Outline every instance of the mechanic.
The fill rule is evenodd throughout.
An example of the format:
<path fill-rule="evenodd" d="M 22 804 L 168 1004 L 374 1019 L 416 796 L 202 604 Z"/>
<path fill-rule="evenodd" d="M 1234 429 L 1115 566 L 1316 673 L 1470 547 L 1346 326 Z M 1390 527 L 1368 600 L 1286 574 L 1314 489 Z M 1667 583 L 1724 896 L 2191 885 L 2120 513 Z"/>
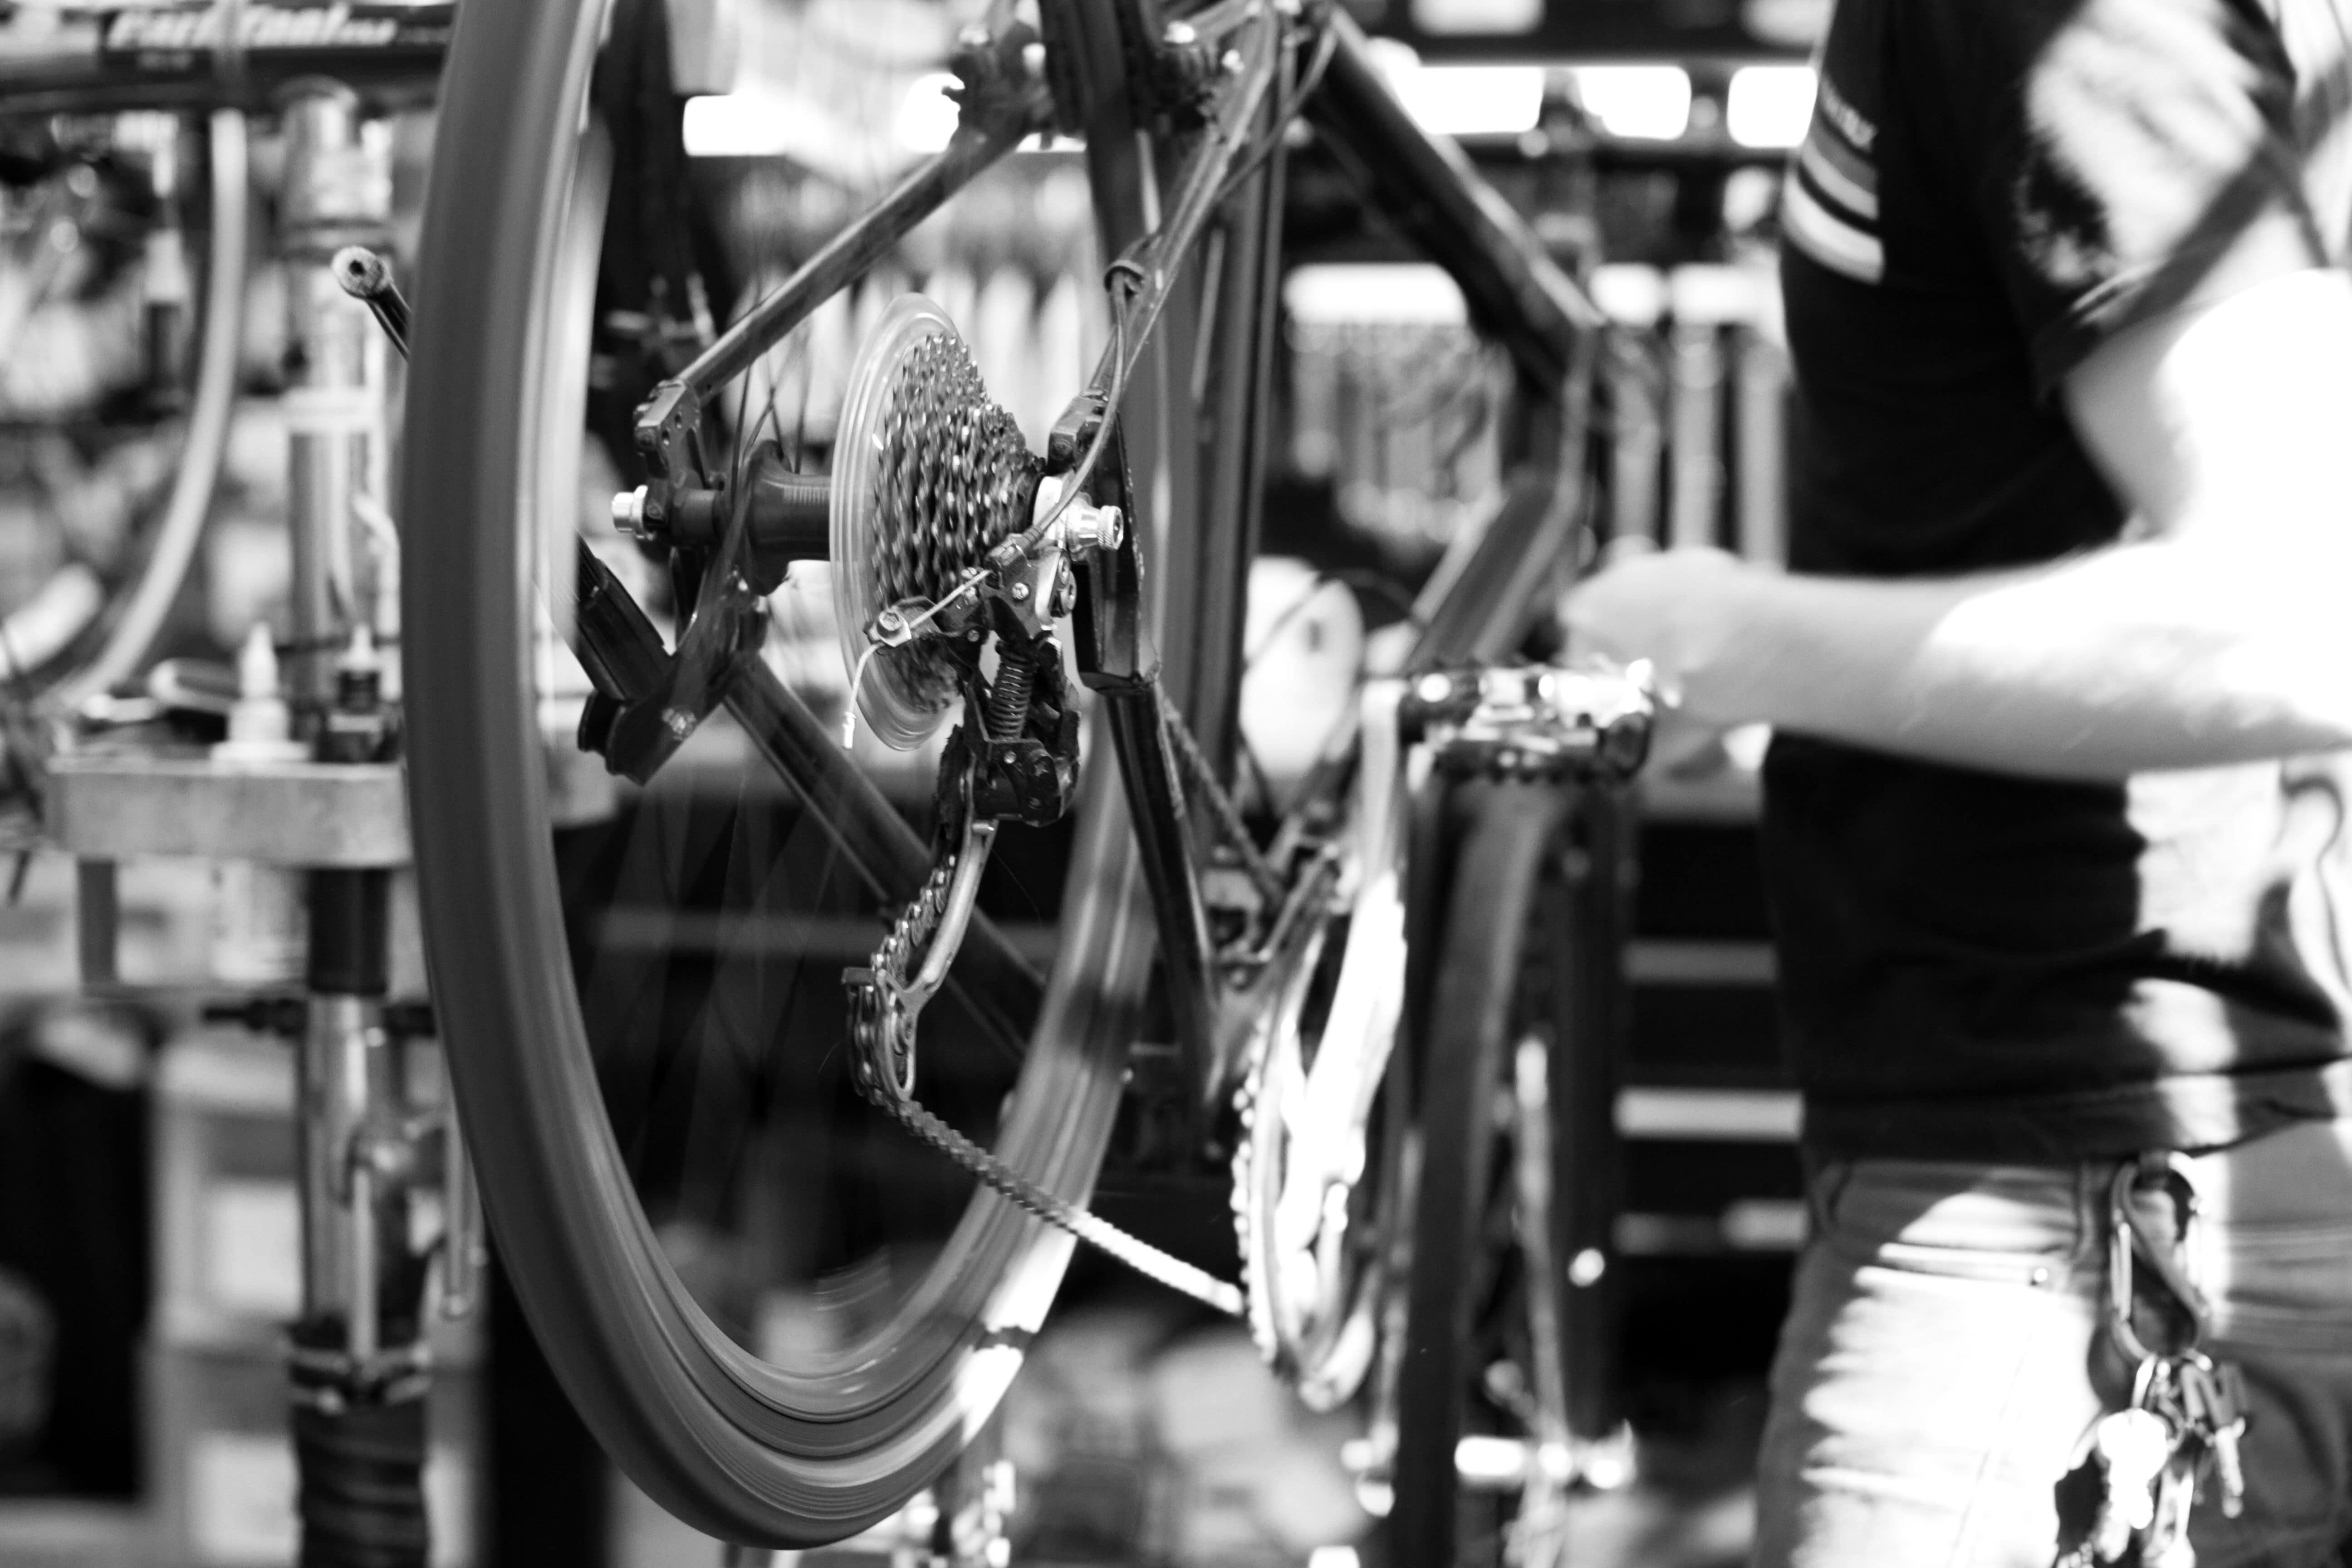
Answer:
<path fill-rule="evenodd" d="M 1782 286 L 1799 405 L 1790 574 L 1693 550 L 1624 560 L 1570 596 L 1567 618 L 1583 647 L 1654 660 L 1685 719 L 1773 725 L 1762 831 L 1788 1038 L 1803 1093 L 1813 1235 L 1800 1263 L 1759 1465 L 1759 1563 L 1839 1567 L 2063 1563 L 2336 1563 L 2352 1530 L 2352 835 L 2346 820 L 2352 702 L 2352 276 L 2338 268 L 2352 225 L 2352 4 L 2294 0 L 1840 0 L 1823 44 L 1814 120 L 1784 185 Z M 2166 1376 L 2195 1331 L 2213 1366 L 2242 1371 L 2243 1507 L 2234 1508 L 2219 1444 L 2171 1437 L 2158 1479 L 2128 1478 L 2117 1415 Z M 2131 1263 L 2121 1308 L 2108 1305 L 2110 1235 L 2123 1229 Z M 2204 1294 L 2203 1310 L 2158 1278 L 2167 1261 Z"/>

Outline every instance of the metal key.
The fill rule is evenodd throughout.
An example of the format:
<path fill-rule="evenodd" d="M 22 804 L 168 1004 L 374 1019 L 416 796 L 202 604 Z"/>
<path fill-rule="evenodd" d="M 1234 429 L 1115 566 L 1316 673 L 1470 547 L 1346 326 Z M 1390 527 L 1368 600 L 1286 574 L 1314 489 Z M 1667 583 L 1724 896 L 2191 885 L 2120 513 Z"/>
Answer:
<path fill-rule="evenodd" d="M 2223 1516 L 2235 1519 L 2242 1512 L 2245 1487 L 2241 1446 L 2247 1421 L 2242 1373 L 2233 1363 L 2216 1363 L 2200 1353 L 2186 1357 L 2174 1373 L 2186 1422 L 2211 1455 Z"/>
<path fill-rule="evenodd" d="M 2121 1560 L 2137 1532 L 2147 1530 L 2156 1521 L 2157 1489 L 2179 1445 L 2176 1428 L 2154 1411 L 2137 1405 L 2102 1417 L 2094 1429 L 2091 1447 L 2102 1465 L 2102 1500 L 2089 1542 L 2095 1563 L 2111 1563 Z"/>
<path fill-rule="evenodd" d="M 2152 1519 L 2143 1542 L 2140 1556 L 2141 1568 L 2194 1568 L 2195 1551 L 2189 1538 L 2189 1521 L 2196 1492 L 2196 1461 L 2187 1454 L 2177 1453 L 2173 1461 L 2166 1467 L 2155 1488 Z"/>

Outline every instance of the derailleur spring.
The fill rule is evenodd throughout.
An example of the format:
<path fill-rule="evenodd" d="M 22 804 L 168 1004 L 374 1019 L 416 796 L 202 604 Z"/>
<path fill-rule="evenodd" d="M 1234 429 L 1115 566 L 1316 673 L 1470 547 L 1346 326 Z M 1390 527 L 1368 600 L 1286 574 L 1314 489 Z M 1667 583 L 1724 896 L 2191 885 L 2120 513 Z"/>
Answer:
<path fill-rule="evenodd" d="M 988 738 L 997 742 L 1017 741 L 1024 735 L 1029 716 L 1036 674 L 1034 650 L 1015 638 L 1001 637 L 998 643 L 998 665 L 996 676 L 989 692 L 985 718 Z"/>

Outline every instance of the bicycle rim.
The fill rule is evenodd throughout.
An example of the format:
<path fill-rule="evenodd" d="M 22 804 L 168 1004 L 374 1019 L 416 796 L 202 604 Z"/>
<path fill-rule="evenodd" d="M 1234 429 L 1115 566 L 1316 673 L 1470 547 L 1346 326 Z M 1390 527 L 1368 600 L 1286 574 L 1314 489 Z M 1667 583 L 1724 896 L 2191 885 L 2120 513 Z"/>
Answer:
<path fill-rule="evenodd" d="M 411 566 L 404 583 L 411 792 L 428 957 L 458 1099 L 501 1258 L 561 1380 L 609 1452 L 656 1500 L 697 1528 L 733 1542 L 789 1546 L 838 1540 L 888 1514 L 942 1465 L 991 1413 L 1056 1289 L 1073 1243 L 985 1192 L 955 1197 L 956 1215 L 847 1339 L 804 1352 L 757 1350 L 719 1322 L 667 1256 L 604 1108 L 551 844 L 552 818 L 535 671 L 545 640 L 534 609 L 548 509 L 559 507 L 576 391 L 549 368 L 581 362 L 582 290 L 560 286 L 594 189 L 593 136 L 580 133 L 604 14 L 598 0 L 484 3 L 462 9 L 445 86 L 425 228 L 404 475 Z M 1058 944 L 1006 1113 L 990 1127 L 997 1154 L 1058 1196 L 1084 1203 L 1107 1142 L 1152 957 L 1140 884 L 1108 745 L 1092 749 L 1061 907 Z M 1167 423 L 1164 353 L 1151 353 L 1129 406 L 1129 450 L 1140 493 L 1161 495 L 1153 547 L 1172 535 L 1193 485 L 1159 455 L 1192 447 L 1136 425 L 1139 414 Z M 1130 132 L 1088 135 L 1087 172 L 1107 255 L 1139 227 L 1149 149 Z M 1118 38 L 1106 8 L 1069 5 L 1074 79 L 1088 95 L 1090 132 L 1118 126 Z M 1155 563 L 1162 626 L 1196 624 L 1200 558 L 1163 553 Z M 1167 676 L 1180 703 L 1224 677 L 1204 656 Z M 840 1055 L 839 1037 L 772 1044 Z M 898 1156 L 914 1164 L 937 1157 L 908 1143 Z"/>

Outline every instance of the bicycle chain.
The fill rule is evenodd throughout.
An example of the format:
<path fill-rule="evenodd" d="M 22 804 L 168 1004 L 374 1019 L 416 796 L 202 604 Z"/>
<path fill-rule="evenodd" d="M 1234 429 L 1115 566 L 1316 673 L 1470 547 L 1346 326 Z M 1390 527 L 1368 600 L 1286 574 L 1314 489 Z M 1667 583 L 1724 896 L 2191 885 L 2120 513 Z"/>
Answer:
<path fill-rule="evenodd" d="M 1237 805 L 1223 785 L 1180 713 L 1171 706 L 1165 710 L 1166 726 L 1179 761 L 1194 784 L 1197 794 L 1206 805 L 1219 837 L 1235 855 L 1254 885 L 1271 906 L 1279 903 L 1282 889 L 1280 878 L 1266 859 L 1245 826 Z"/>
<path fill-rule="evenodd" d="M 912 1092 L 912 1042 L 905 1037 L 885 988 L 874 987 L 886 1011 L 870 1024 L 885 1033 L 881 1041 L 853 1038 L 856 1067 L 852 1075 L 861 1094 L 911 1132 L 1019 1206 L 1156 1282 L 1232 1317 L 1245 1315 L 1244 1290 L 1167 1253 L 1045 1190 L 946 1123 L 917 1100 Z M 898 975 L 919 947 L 937 930 L 958 859 L 954 852 L 944 852 L 872 957 L 874 973 Z"/>
<path fill-rule="evenodd" d="M 870 1017 L 853 1016 L 854 1041 L 863 1082 L 865 1076 L 879 1076 L 902 1094 L 911 1093 L 914 1064 L 913 1043 L 898 992 L 907 984 L 909 968 L 920 969 L 915 960 L 940 925 L 959 857 L 950 851 L 934 865 L 915 898 L 909 900 L 871 956 L 872 989 L 878 1010 Z"/>
<path fill-rule="evenodd" d="M 891 1096 L 879 1085 L 861 1077 L 859 1087 L 867 1099 L 919 1138 L 952 1159 L 995 1191 L 1040 1219 L 1055 1226 L 1139 1273 L 1227 1315 L 1240 1318 L 1245 1308 L 1240 1289 L 1167 1253 L 1045 1190 L 947 1124 L 913 1098 Z"/>
<path fill-rule="evenodd" d="M 991 401 L 967 348 L 957 334 L 941 331 L 910 349 L 901 365 L 877 445 L 876 527 L 866 547 L 879 604 L 941 600 L 1000 542 L 1021 530 L 1042 464 L 1030 453 L 1012 416 Z M 869 1041 L 853 1040 L 859 1066 L 854 1076 L 861 1094 L 914 1134 L 1015 1205 L 1146 1277 L 1232 1317 L 1244 1315 L 1242 1289 L 1160 1250 L 1039 1186 L 929 1111 L 911 1093 L 911 1042 L 903 1038 L 899 1020 L 886 1011 L 873 1025 L 884 1032 L 888 1049 L 867 1050 Z M 956 858 L 946 853 L 872 956 L 874 973 L 903 977 L 904 965 L 937 929 Z M 951 690 L 957 675 L 942 650 L 914 644 L 879 650 L 899 677 L 919 689 Z M 1221 827 L 1239 829 L 1238 813 L 1215 810 Z"/>

